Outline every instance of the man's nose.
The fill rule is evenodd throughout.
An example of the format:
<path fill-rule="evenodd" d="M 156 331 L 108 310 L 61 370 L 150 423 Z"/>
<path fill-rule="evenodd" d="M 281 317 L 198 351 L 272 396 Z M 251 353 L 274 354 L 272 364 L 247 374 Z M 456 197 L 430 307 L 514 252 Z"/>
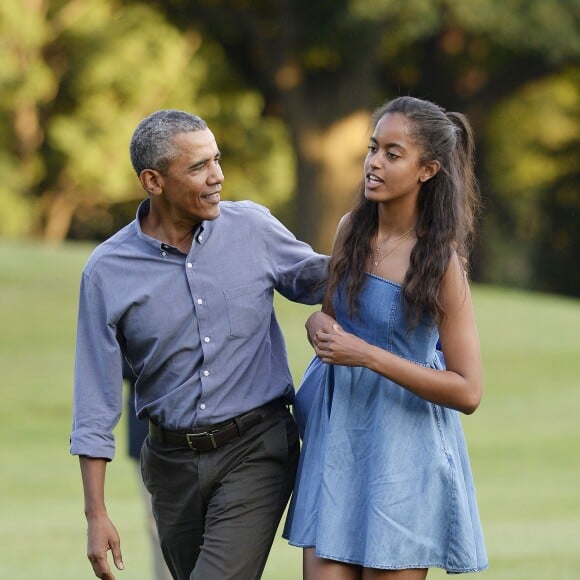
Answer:
<path fill-rule="evenodd" d="M 223 172 L 219 163 L 213 163 L 210 171 L 208 176 L 208 180 L 212 183 L 219 183 L 223 182 L 224 178 Z"/>

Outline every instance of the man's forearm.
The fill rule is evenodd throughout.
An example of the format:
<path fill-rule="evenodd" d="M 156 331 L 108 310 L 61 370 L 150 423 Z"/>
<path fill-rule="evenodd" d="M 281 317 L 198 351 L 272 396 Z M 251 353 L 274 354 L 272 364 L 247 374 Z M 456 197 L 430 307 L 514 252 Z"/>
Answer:
<path fill-rule="evenodd" d="M 101 458 L 93 458 L 85 456 L 80 456 L 79 459 L 84 492 L 85 514 L 87 518 L 102 513 L 106 513 L 104 491 L 106 467 L 107 461 Z"/>
<path fill-rule="evenodd" d="M 120 540 L 116 529 L 107 514 L 104 497 L 105 476 L 107 460 L 102 458 L 92 458 L 85 456 L 80 456 L 80 462 L 85 502 L 85 513 L 88 525 L 87 542 L 87 556 L 97 577 L 106 580 L 115 580 L 115 576 L 111 572 L 107 558 L 107 552 L 111 550 L 115 565 L 120 570 L 124 568 L 120 545 Z"/>

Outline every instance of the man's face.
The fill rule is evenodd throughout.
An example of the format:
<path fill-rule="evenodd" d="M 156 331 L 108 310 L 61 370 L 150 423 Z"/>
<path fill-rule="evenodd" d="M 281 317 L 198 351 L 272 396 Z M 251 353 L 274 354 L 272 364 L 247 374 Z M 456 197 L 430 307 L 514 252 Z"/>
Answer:
<path fill-rule="evenodd" d="M 215 220 L 220 214 L 220 193 L 224 177 L 220 165 L 220 153 L 214 136 L 209 129 L 197 131 L 180 133 L 173 138 L 173 142 L 179 153 L 171 162 L 166 171 L 160 174 L 160 184 L 163 191 L 162 196 L 170 211 L 175 217 L 196 223 L 206 220 Z"/>

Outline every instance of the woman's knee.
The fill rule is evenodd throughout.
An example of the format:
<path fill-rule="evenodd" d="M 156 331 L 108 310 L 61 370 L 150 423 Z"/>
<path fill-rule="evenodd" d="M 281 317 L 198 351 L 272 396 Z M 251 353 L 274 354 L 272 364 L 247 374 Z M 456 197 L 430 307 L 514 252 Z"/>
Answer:
<path fill-rule="evenodd" d="M 362 580 L 362 567 L 317 557 L 314 548 L 307 548 L 303 550 L 303 574 L 304 580 Z"/>

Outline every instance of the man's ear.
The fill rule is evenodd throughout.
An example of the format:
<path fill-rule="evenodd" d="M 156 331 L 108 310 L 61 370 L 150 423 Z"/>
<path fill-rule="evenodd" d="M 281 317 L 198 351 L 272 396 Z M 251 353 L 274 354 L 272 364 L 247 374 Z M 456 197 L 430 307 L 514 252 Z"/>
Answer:
<path fill-rule="evenodd" d="M 439 161 L 434 160 L 427 163 L 424 167 L 419 178 L 419 182 L 424 183 L 430 179 L 437 174 L 440 169 L 440 165 Z"/>
<path fill-rule="evenodd" d="M 160 172 L 156 170 L 152 169 L 145 169 L 139 174 L 139 179 L 141 183 L 143 188 L 148 194 L 153 195 L 159 195 L 162 191 L 163 187 L 163 178 Z"/>

